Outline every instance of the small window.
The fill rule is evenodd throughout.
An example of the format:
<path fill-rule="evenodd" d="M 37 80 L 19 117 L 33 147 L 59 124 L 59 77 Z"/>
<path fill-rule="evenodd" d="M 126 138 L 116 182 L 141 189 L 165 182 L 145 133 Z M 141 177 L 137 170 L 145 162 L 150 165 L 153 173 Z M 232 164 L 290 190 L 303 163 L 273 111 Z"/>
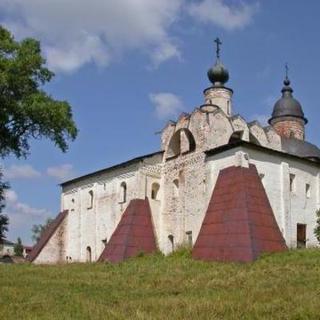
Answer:
<path fill-rule="evenodd" d="M 160 186 L 158 183 L 154 183 L 152 184 L 151 195 L 151 199 L 155 200 L 159 200 L 158 197 Z"/>
<path fill-rule="evenodd" d="M 89 246 L 87 246 L 86 251 L 86 261 L 88 262 L 92 262 L 92 254 L 91 247 Z"/>
<path fill-rule="evenodd" d="M 120 186 L 120 203 L 125 203 L 127 200 L 127 186 L 125 182 L 122 182 Z"/>
<path fill-rule="evenodd" d="M 179 179 L 175 179 L 173 182 L 173 196 L 176 197 L 174 198 L 179 197 Z"/>
<path fill-rule="evenodd" d="M 87 193 L 89 193 L 88 208 L 88 209 L 92 209 L 93 208 L 94 194 L 92 190 L 91 190 Z"/>
<path fill-rule="evenodd" d="M 262 182 L 265 176 L 265 174 L 264 173 L 260 173 L 259 176 L 261 180 Z"/>
<path fill-rule="evenodd" d="M 294 174 L 290 174 L 290 183 L 289 181 L 290 185 L 290 190 L 291 192 L 295 192 L 295 176 Z"/>
<path fill-rule="evenodd" d="M 171 244 L 171 248 L 173 252 L 174 250 L 174 237 L 171 233 L 169 236 L 168 234 L 168 238 Z"/>
<path fill-rule="evenodd" d="M 310 198 L 311 196 L 311 188 L 310 184 L 306 184 L 306 198 Z"/>
<path fill-rule="evenodd" d="M 192 235 L 192 231 L 188 231 L 186 232 L 187 238 L 187 240 L 188 246 L 192 247 L 193 243 Z"/>

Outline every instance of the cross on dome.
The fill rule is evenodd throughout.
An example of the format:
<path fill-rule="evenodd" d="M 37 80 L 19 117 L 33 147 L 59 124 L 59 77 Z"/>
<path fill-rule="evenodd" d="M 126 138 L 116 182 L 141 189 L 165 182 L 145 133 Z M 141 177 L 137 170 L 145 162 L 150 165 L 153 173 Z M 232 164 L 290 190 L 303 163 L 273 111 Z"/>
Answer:
<path fill-rule="evenodd" d="M 220 40 L 218 36 L 214 41 L 216 44 L 216 55 L 218 60 L 220 57 L 220 47 L 222 44 L 221 40 Z"/>

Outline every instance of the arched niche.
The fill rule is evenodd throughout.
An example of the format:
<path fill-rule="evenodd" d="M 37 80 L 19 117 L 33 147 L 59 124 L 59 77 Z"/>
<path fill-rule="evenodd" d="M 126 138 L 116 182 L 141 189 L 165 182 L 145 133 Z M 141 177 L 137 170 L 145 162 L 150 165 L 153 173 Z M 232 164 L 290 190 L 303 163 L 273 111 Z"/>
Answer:
<path fill-rule="evenodd" d="M 155 182 L 154 182 L 151 187 L 151 199 L 155 200 L 159 200 L 159 193 L 160 187 L 159 183 Z"/>
<path fill-rule="evenodd" d="M 92 262 L 92 254 L 91 247 L 89 246 L 87 246 L 86 251 L 86 261 L 88 262 Z"/>
<path fill-rule="evenodd" d="M 182 154 L 186 154 L 195 151 L 196 147 L 196 143 L 193 135 L 190 130 L 186 128 L 182 128 L 175 132 L 170 141 L 168 147 L 167 154 L 167 158 L 171 158 Z"/>
<path fill-rule="evenodd" d="M 127 200 L 127 184 L 124 182 L 123 181 L 120 185 L 120 197 L 119 202 L 121 203 L 125 203 Z"/>
<path fill-rule="evenodd" d="M 244 131 L 242 130 L 237 131 L 233 132 L 229 139 L 229 142 L 227 143 L 231 144 L 239 141 L 242 140 L 243 135 Z"/>

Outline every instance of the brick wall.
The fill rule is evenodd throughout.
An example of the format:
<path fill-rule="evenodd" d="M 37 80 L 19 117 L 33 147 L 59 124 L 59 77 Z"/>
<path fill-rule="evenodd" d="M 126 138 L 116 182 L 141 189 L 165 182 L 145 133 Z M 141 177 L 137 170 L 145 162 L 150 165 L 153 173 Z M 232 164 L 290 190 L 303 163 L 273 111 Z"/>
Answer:
<path fill-rule="evenodd" d="M 293 137 L 300 140 L 304 140 L 305 136 L 304 124 L 302 120 L 296 119 L 286 119 L 282 121 L 279 121 L 273 124 L 273 127 L 275 130 L 280 136 L 288 138 Z"/>

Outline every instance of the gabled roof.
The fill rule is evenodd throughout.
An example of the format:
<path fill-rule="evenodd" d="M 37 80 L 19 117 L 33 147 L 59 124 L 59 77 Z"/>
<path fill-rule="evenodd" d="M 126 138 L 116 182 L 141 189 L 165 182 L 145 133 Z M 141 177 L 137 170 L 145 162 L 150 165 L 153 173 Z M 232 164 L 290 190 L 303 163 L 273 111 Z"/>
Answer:
<path fill-rule="evenodd" d="M 283 151 L 279 151 L 274 149 L 269 148 L 249 142 L 242 140 L 238 140 L 238 141 L 220 146 L 216 148 L 205 151 L 205 152 L 208 156 L 218 154 L 227 150 L 242 146 L 258 150 L 269 154 L 273 154 L 290 158 L 298 160 L 301 160 L 313 165 L 320 166 L 320 159 L 310 157 L 306 157 L 300 154 L 291 153 Z"/>
<path fill-rule="evenodd" d="M 152 153 L 134 158 L 130 160 L 123 162 L 119 164 L 96 171 L 82 176 L 66 181 L 59 185 L 63 187 L 69 184 L 80 181 L 80 180 L 102 174 L 118 168 L 125 167 L 132 164 L 137 163 L 147 158 L 149 158 L 158 154 L 161 154 L 165 151 L 159 151 Z"/>

